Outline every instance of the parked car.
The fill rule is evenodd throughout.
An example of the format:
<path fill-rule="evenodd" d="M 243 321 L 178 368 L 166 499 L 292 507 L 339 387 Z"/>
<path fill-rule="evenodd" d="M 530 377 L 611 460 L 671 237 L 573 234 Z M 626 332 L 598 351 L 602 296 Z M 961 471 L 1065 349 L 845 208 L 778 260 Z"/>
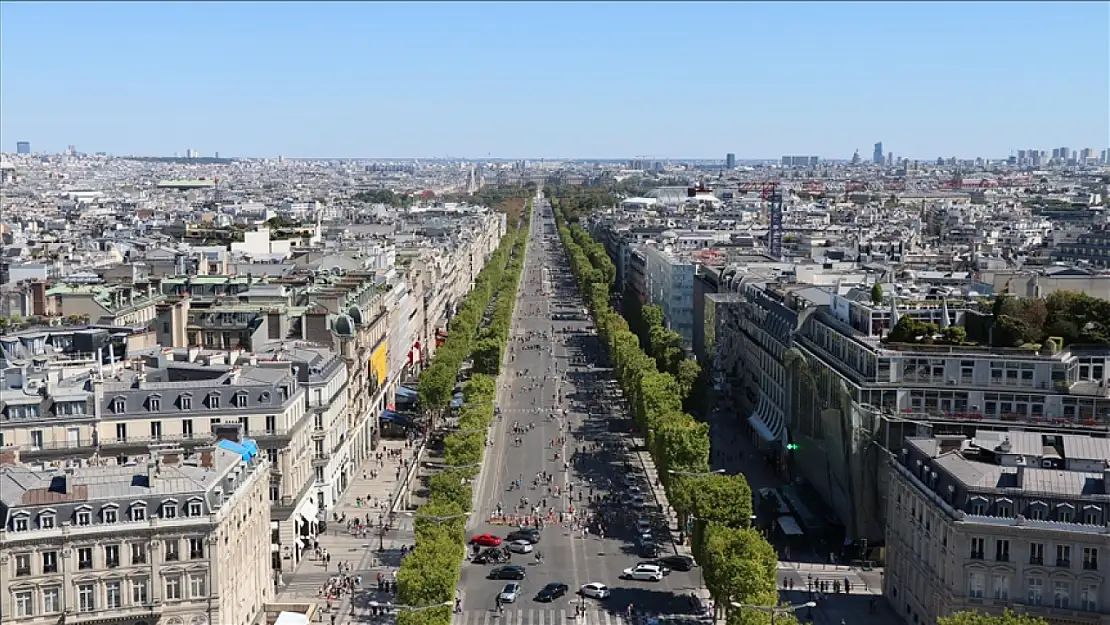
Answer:
<path fill-rule="evenodd" d="M 526 540 L 531 543 L 536 545 L 540 540 L 540 531 L 535 529 L 528 529 L 526 528 L 512 531 L 505 539 L 511 541 L 522 540 Z"/>
<path fill-rule="evenodd" d="M 661 559 L 654 559 L 645 561 L 638 562 L 636 566 L 645 565 L 656 566 L 660 568 L 665 576 L 671 573 L 671 569 L 662 563 Z"/>
<path fill-rule="evenodd" d="M 539 602 L 550 602 L 563 596 L 568 592 L 568 587 L 565 583 L 557 582 L 552 582 L 544 586 L 536 595 L 535 600 Z"/>
<path fill-rule="evenodd" d="M 662 569 L 658 565 L 642 564 L 624 570 L 621 578 L 626 579 L 642 581 L 661 581 L 664 576 Z"/>
<path fill-rule="evenodd" d="M 658 557 L 659 553 L 659 548 L 653 541 L 647 540 L 640 540 L 638 547 L 639 555 L 644 558 L 651 559 Z"/>
<path fill-rule="evenodd" d="M 692 570 L 697 565 L 692 557 L 685 555 L 670 555 L 658 559 L 664 567 L 674 570 L 683 572 Z"/>
<path fill-rule="evenodd" d="M 582 586 L 579 591 L 579 594 L 583 596 L 599 599 L 607 599 L 610 595 L 610 590 L 606 585 L 596 582 L 590 582 Z"/>
<path fill-rule="evenodd" d="M 470 543 L 488 547 L 496 547 L 501 545 L 503 539 L 491 534 L 487 533 L 485 534 L 475 535 L 470 539 Z"/>
<path fill-rule="evenodd" d="M 498 597 L 502 603 L 515 603 L 520 593 L 520 585 L 516 583 L 509 583 L 504 586 Z"/>
<path fill-rule="evenodd" d="M 530 541 L 523 539 L 515 540 L 508 544 L 508 549 L 514 553 L 525 554 L 533 552 L 533 545 Z"/>
<path fill-rule="evenodd" d="M 487 577 L 490 579 L 500 579 L 521 580 L 525 579 L 526 571 L 523 566 L 515 565 L 509 565 L 494 568 L 490 571 Z"/>
<path fill-rule="evenodd" d="M 505 562 L 507 557 L 502 549 L 491 547 L 485 549 L 473 558 L 472 562 L 476 564 L 488 564 Z"/>

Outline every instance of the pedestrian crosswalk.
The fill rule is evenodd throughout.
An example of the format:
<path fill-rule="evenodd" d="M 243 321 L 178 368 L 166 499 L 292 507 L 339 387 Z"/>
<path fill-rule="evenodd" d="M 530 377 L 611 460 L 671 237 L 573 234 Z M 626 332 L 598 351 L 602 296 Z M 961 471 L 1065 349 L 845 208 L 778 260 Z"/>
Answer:
<path fill-rule="evenodd" d="M 576 617 L 576 611 L 573 605 L 569 608 L 538 608 L 517 609 L 510 606 L 499 613 L 496 609 L 463 611 L 453 615 L 452 625 L 641 625 L 646 622 L 658 623 L 662 625 L 704 625 L 705 621 L 691 615 L 676 614 L 629 618 L 623 615 L 604 610 L 587 609 L 584 617 Z"/>

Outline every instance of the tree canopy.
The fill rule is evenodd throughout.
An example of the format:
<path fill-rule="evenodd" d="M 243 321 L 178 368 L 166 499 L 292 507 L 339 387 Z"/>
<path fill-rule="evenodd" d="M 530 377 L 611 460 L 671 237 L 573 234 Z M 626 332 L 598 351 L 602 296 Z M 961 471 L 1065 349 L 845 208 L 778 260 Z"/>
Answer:
<path fill-rule="evenodd" d="M 1048 621 L 1040 617 L 1017 613 L 1008 609 L 1000 614 L 990 614 L 968 610 L 954 613 L 948 616 L 938 618 L 938 625 L 1048 625 Z"/>

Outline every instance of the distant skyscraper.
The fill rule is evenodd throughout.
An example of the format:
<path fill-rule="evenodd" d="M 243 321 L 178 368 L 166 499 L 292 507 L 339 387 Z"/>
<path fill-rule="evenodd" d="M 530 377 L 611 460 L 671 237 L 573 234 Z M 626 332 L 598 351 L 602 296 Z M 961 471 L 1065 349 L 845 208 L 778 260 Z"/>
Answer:
<path fill-rule="evenodd" d="M 873 164 L 882 165 L 884 162 L 884 154 L 882 141 L 874 144 L 873 159 Z"/>
<path fill-rule="evenodd" d="M 725 160 L 726 162 L 725 167 L 730 170 L 736 168 L 736 158 L 734 153 L 728 153 Z"/>
<path fill-rule="evenodd" d="M 31 147 L 30 142 L 24 141 L 20 141 L 16 143 L 16 150 L 17 154 L 31 154 Z"/>

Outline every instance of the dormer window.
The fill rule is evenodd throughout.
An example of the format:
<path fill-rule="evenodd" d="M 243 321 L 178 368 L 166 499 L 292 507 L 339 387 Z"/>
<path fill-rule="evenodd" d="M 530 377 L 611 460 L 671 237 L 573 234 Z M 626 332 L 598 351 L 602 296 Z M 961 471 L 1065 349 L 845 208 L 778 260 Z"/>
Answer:
<path fill-rule="evenodd" d="M 1047 511 L 1047 507 L 1045 503 L 1041 501 L 1032 501 L 1029 506 L 1029 519 L 1040 521 L 1045 520 Z"/>
<path fill-rule="evenodd" d="M 267 391 L 263 391 L 258 398 L 261 403 L 269 403 L 271 399 L 271 394 Z"/>
<path fill-rule="evenodd" d="M 116 523 L 118 520 L 118 511 L 116 507 L 105 507 L 101 513 L 102 519 L 104 523 Z"/>
<path fill-rule="evenodd" d="M 157 395 L 153 395 L 147 398 L 147 409 L 152 412 L 161 412 L 161 397 Z"/>
<path fill-rule="evenodd" d="M 87 509 L 78 509 L 75 514 L 75 525 L 80 526 L 87 526 L 91 524 L 91 511 Z"/>
<path fill-rule="evenodd" d="M 125 399 L 121 397 L 117 397 L 112 400 L 112 404 L 111 409 L 113 413 L 120 414 L 124 413 L 126 409 L 126 404 Z"/>
<path fill-rule="evenodd" d="M 130 510 L 130 515 L 131 521 L 142 521 L 146 520 L 146 515 L 147 511 L 145 505 L 141 504 L 134 504 Z"/>
<path fill-rule="evenodd" d="M 281 402 L 287 401 L 289 397 L 289 386 L 281 386 L 279 390 L 279 397 Z"/>
<path fill-rule="evenodd" d="M 1083 513 L 1083 523 L 1087 525 L 1101 525 L 1101 517 L 1102 519 L 1101 509 L 1097 506 L 1090 505 L 1088 506 L 1084 506 Z"/>
<path fill-rule="evenodd" d="M 981 497 L 974 497 L 971 501 L 971 515 L 981 516 L 986 514 L 987 506 L 986 500 Z"/>
<path fill-rule="evenodd" d="M 1058 522 L 1068 523 L 1072 522 L 1074 517 L 1074 507 L 1070 504 L 1064 503 L 1057 506 L 1056 514 Z"/>
<path fill-rule="evenodd" d="M 248 403 L 248 396 L 246 392 L 240 392 L 235 395 L 233 399 L 234 406 L 238 408 L 243 408 L 247 407 Z"/>
<path fill-rule="evenodd" d="M 187 510 L 188 516 L 193 517 L 202 516 L 202 505 L 200 501 L 190 501 L 187 506 Z"/>
<path fill-rule="evenodd" d="M 184 394 L 179 397 L 178 404 L 179 408 L 183 410 L 192 410 L 192 396 L 188 394 Z"/>
<path fill-rule="evenodd" d="M 212 409 L 218 409 L 220 406 L 220 395 L 214 392 L 209 394 L 206 398 L 206 404 L 207 408 Z"/>
<path fill-rule="evenodd" d="M 1006 498 L 1001 498 L 996 501 L 996 508 L 997 516 L 1004 518 L 1012 518 L 1013 514 L 1013 504 L 1011 500 Z"/>
<path fill-rule="evenodd" d="M 162 510 L 161 517 L 164 519 L 170 519 L 177 518 L 177 504 L 168 502 L 162 505 Z"/>

